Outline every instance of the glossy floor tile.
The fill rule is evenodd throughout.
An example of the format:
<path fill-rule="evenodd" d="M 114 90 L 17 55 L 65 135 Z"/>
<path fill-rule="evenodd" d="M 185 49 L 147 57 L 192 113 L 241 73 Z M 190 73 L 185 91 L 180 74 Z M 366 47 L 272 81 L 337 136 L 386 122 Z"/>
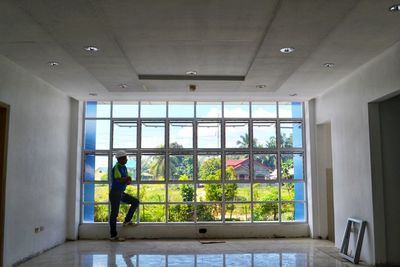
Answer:
<path fill-rule="evenodd" d="M 196 240 L 128 240 L 124 242 L 94 241 L 82 241 L 68 242 L 44 253 L 20 265 L 25 267 L 38 266 L 42 267 L 51 266 L 79 266 L 98 267 L 107 266 L 150 267 L 234 267 L 240 267 L 283 266 L 287 267 L 296 266 L 357 266 L 341 258 L 331 242 L 327 241 L 307 239 L 242 239 L 238 240 L 219 240 L 215 243 L 204 244 Z"/>

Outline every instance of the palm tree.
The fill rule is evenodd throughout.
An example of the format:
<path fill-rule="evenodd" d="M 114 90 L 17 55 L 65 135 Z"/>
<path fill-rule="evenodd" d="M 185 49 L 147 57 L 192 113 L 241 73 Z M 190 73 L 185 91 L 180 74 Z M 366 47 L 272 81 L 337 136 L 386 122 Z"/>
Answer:
<path fill-rule="evenodd" d="M 240 146 L 240 148 L 248 148 L 250 144 L 250 140 L 249 135 L 247 132 L 245 135 L 241 135 L 239 140 L 236 141 L 236 144 Z M 257 139 L 253 138 L 253 145 L 256 145 L 257 143 Z"/>

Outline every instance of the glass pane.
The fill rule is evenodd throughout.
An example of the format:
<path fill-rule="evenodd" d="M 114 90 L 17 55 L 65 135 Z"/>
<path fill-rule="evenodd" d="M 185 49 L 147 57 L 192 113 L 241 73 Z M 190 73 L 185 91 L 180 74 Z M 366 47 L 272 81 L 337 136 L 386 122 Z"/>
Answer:
<path fill-rule="evenodd" d="M 161 122 L 142 122 L 142 134 L 141 147 L 144 148 L 164 148 L 165 146 L 165 135 L 164 137 L 165 129 L 165 123 Z"/>
<path fill-rule="evenodd" d="M 300 123 L 281 123 L 280 126 L 280 147 L 283 148 L 301 148 L 302 146 L 302 124 Z"/>
<path fill-rule="evenodd" d="M 168 117 L 171 118 L 193 118 L 194 116 L 194 103 L 192 102 L 170 102 L 168 108 Z"/>
<path fill-rule="evenodd" d="M 225 102 L 224 105 L 224 117 L 227 118 L 249 118 L 249 102 Z"/>
<path fill-rule="evenodd" d="M 222 206 L 221 204 L 198 204 L 197 206 L 196 204 L 197 221 L 203 222 L 204 221 L 220 221 L 222 220 L 221 216 Z"/>
<path fill-rule="evenodd" d="M 198 148 L 220 148 L 221 146 L 221 124 L 219 123 L 203 122 L 199 122 L 197 126 L 197 133 L 198 137 L 197 144 Z"/>
<path fill-rule="evenodd" d="M 109 149 L 110 137 L 110 120 L 86 120 L 85 123 L 85 150 L 92 150 Z"/>
<path fill-rule="evenodd" d="M 250 201 L 251 199 L 251 195 L 250 184 L 242 183 L 225 183 L 224 186 L 224 195 L 225 201 L 231 201 L 235 202 L 240 201 Z"/>
<path fill-rule="evenodd" d="M 127 158 L 127 162 L 125 166 L 126 166 L 128 171 L 128 175 L 132 177 L 132 180 L 136 180 L 137 174 L 136 169 L 137 171 L 137 164 L 136 155 L 130 155 L 128 154 Z M 113 165 L 114 167 L 117 162 L 117 161 L 114 154 L 113 159 Z"/>
<path fill-rule="evenodd" d="M 222 184 L 220 183 L 208 183 L 206 184 L 197 184 L 196 187 L 196 201 L 199 202 L 218 202 L 222 201 Z"/>
<path fill-rule="evenodd" d="M 250 140 L 248 132 L 248 123 L 244 122 L 236 123 L 227 122 L 225 125 L 225 144 L 226 148 L 248 148 L 250 144 Z"/>
<path fill-rule="evenodd" d="M 249 155 L 247 154 L 230 154 L 226 155 L 226 162 L 225 160 L 226 166 L 226 175 L 225 180 L 249 180 Z"/>
<path fill-rule="evenodd" d="M 106 181 L 108 178 L 108 156 L 99 155 L 87 154 L 86 156 L 85 154 L 84 176 L 84 181 Z"/>
<path fill-rule="evenodd" d="M 84 216 L 83 221 L 84 223 L 103 222 L 108 222 L 108 204 L 95 204 L 97 205 L 89 204 L 85 204 L 83 207 Z"/>
<path fill-rule="evenodd" d="M 300 102 L 279 102 L 279 118 L 302 118 L 302 103 Z"/>
<path fill-rule="evenodd" d="M 170 123 L 169 144 L 170 148 L 193 148 L 193 125 L 191 122 L 187 123 L 181 122 L 172 122 Z"/>
<path fill-rule="evenodd" d="M 161 155 L 142 155 L 141 160 L 141 181 L 163 181 L 165 176 L 165 156 L 160 154 Z"/>
<path fill-rule="evenodd" d="M 302 200 L 301 201 L 305 200 L 304 197 L 304 183 L 283 183 L 281 186 L 281 200 L 286 201 Z"/>
<path fill-rule="evenodd" d="M 253 147 L 256 148 L 276 148 L 276 123 L 272 122 L 254 122 L 253 125 Z"/>
<path fill-rule="evenodd" d="M 299 180 L 303 179 L 303 155 L 301 154 L 282 154 L 281 157 L 281 178 L 290 180 L 291 179 Z"/>
<path fill-rule="evenodd" d="M 192 202 L 194 199 L 194 185 L 192 184 L 169 184 L 168 187 L 168 201 L 171 202 Z"/>
<path fill-rule="evenodd" d="M 135 122 L 114 122 L 113 129 L 113 147 L 114 149 L 123 148 L 136 148 L 137 146 L 137 123 Z"/>
<path fill-rule="evenodd" d="M 182 180 L 180 181 L 189 180 L 193 180 L 193 155 L 170 155 L 169 158 L 169 179 L 172 180 Z"/>
<path fill-rule="evenodd" d="M 221 180 L 221 156 L 219 155 L 198 155 L 198 180 Z"/>
<path fill-rule="evenodd" d="M 281 206 L 281 220 L 284 221 L 305 221 L 305 203 L 299 202 L 295 202 L 297 203 L 282 203 Z"/>
<path fill-rule="evenodd" d="M 253 200 L 256 201 L 278 201 L 278 188 L 279 188 L 278 184 L 260 183 L 254 183 L 253 186 Z"/>
<path fill-rule="evenodd" d="M 138 102 L 113 102 L 113 118 L 137 118 L 138 116 Z"/>
<path fill-rule="evenodd" d="M 109 195 L 109 185 L 107 184 L 84 184 L 84 189 L 83 187 L 84 193 L 84 201 L 87 202 L 93 202 L 91 201 L 100 202 L 108 202 L 109 200 L 108 193 Z"/>
<path fill-rule="evenodd" d="M 110 114 L 111 108 L 110 102 L 101 102 L 93 101 L 89 101 L 87 102 L 86 103 L 86 118 L 110 118 Z"/>
<path fill-rule="evenodd" d="M 147 202 L 165 202 L 166 200 L 166 191 L 165 184 L 141 184 L 140 187 L 140 200 L 142 203 Z"/>
<path fill-rule="evenodd" d="M 296 202 L 298 203 L 282 203 L 281 206 L 281 220 L 284 221 L 305 221 L 305 204 L 300 202 Z"/>
<path fill-rule="evenodd" d="M 251 221 L 251 211 L 250 204 L 230 204 L 226 203 L 225 206 L 225 221 L 234 222 L 242 222 Z"/>
<path fill-rule="evenodd" d="M 165 222 L 166 220 L 166 207 L 165 205 L 155 204 L 141 204 L 140 207 L 140 221 L 143 222 Z"/>
<path fill-rule="evenodd" d="M 166 103 L 164 102 L 141 102 L 141 112 L 140 114 L 141 118 L 165 118 L 166 116 Z"/>
<path fill-rule="evenodd" d="M 275 102 L 252 102 L 252 118 L 277 118 L 277 106 Z"/>
<path fill-rule="evenodd" d="M 278 203 L 263 203 L 261 204 L 254 204 L 253 207 L 253 220 L 256 221 L 278 221 L 279 211 L 279 207 Z"/>
<path fill-rule="evenodd" d="M 199 118 L 221 118 L 222 116 L 222 104 L 219 102 L 197 102 L 196 107 L 196 117 Z"/>
<path fill-rule="evenodd" d="M 190 204 L 170 204 L 169 207 L 168 221 L 171 222 L 190 222 L 194 221 L 194 205 Z"/>
<path fill-rule="evenodd" d="M 253 157 L 253 179 L 259 181 L 269 180 L 273 180 L 277 179 L 277 155 L 275 154 L 254 154 Z"/>

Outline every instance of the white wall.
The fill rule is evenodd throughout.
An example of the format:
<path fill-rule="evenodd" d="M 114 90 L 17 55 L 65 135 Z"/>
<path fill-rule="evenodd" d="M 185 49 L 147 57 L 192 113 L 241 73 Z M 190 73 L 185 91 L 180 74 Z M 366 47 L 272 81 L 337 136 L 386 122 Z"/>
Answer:
<path fill-rule="evenodd" d="M 366 220 L 368 224 L 360 258 L 368 263 L 375 263 L 374 230 L 371 177 L 370 152 L 368 114 L 368 103 L 376 99 L 400 89 L 400 45 L 396 44 L 392 47 L 351 74 L 322 96 L 316 99 L 316 124 L 331 122 L 332 149 L 335 219 L 335 237 L 336 247 L 340 246 L 348 217 L 356 217 Z"/>
<path fill-rule="evenodd" d="M 30 75 L 21 68 L 4 57 L 0 56 L 0 101 L 10 105 L 9 136 L 7 162 L 6 185 L 5 233 L 5 243 L 3 265 L 7 266 L 61 243 L 65 242 L 67 229 L 67 186 L 69 171 L 70 124 L 76 123 L 71 120 L 71 106 L 75 101 L 60 92 L 41 80 Z M 45 231 L 34 234 L 34 227 L 43 226 Z"/>

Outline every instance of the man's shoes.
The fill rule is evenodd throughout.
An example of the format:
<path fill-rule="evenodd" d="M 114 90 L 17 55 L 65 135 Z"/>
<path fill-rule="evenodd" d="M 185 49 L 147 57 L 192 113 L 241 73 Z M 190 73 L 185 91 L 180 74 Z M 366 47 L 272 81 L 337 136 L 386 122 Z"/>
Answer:
<path fill-rule="evenodd" d="M 111 237 L 110 240 L 110 241 L 117 242 L 121 242 L 125 241 L 125 239 L 117 236 L 113 236 L 115 237 Z"/>
<path fill-rule="evenodd" d="M 127 222 L 124 222 L 123 225 L 124 227 L 129 226 L 137 226 L 137 224 L 131 221 Z"/>

